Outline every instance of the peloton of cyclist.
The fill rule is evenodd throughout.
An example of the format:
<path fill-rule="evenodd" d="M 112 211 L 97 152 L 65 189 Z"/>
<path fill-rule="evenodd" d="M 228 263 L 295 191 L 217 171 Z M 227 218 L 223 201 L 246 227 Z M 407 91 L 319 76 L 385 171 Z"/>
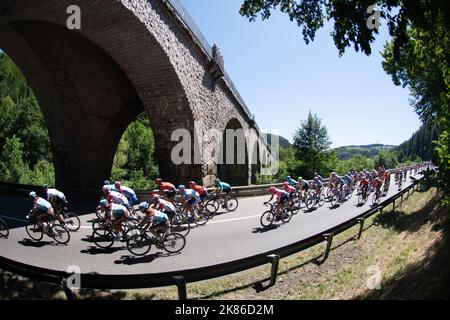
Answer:
<path fill-rule="evenodd" d="M 271 198 L 265 203 L 269 203 L 276 197 L 277 202 L 275 215 L 276 215 L 277 220 L 281 220 L 281 215 L 282 209 L 285 205 L 289 197 L 289 193 L 281 189 L 275 188 L 277 187 L 271 186 L 268 191 L 271 195 Z"/>
<path fill-rule="evenodd" d="M 120 181 L 116 181 L 115 184 L 115 189 L 122 194 L 127 198 L 129 203 L 131 206 L 135 205 L 139 203 L 136 193 L 134 190 L 128 187 L 124 186 L 122 186 Z"/>

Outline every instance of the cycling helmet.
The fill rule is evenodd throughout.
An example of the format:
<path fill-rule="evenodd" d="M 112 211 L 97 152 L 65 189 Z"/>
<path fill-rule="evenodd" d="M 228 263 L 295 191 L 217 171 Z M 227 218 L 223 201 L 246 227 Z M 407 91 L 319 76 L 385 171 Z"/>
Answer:
<path fill-rule="evenodd" d="M 102 189 L 104 193 L 109 193 L 110 191 L 110 187 L 107 185 L 105 185 Z"/>
<path fill-rule="evenodd" d="M 99 206 L 103 207 L 108 206 L 108 201 L 105 199 L 104 199 L 99 202 Z"/>
<path fill-rule="evenodd" d="M 36 192 L 32 191 L 34 192 L 30 192 L 29 195 L 29 196 L 31 199 L 35 199 L 37 196 Z"/>
<path fill-rule="evenodd" d="M 120 187 L 121 186 L 121 182 L 119 181 L 115 181 L 115 185 L 116 187 L 119 186 Z"/>
<path fill-rule="evenodd" d="M 42 187 L 45 189 L 48 189 L 49 187 L 50 186 L 46 184 Z"/>
<path fill-rule="evenodd" d="M 111 184 L 109 180 L 105 180 L 103 184 L 104 185 L 110 185 Z"/>
<path fill-rule="evenodd" d="M 179 185 L 178 188 L 179 190 L 183 190 L 187 188 L 186 187 L 185 185 Z"/>
<path fill-rule="evenodd" d="M 214 181 L 215 183 L 219 183 L 220 181 L 219 177 L 218 179 L 217 177 Z"/>
<path fill-rule="evenodd" d="M 143 211 L 147 211 L 150 206 L 147 202 L 141 202 L 143 203 L 139 204 L 139 210 L 145 212 Z"/>
<path fill-rule="evenodd" d="M 272 187 L 269 188 L 269 192 L 271 193 L 275 193 L 276 189 L 273 185 Z"/>
<path fill-rule="evenodd" d="M 156 184 L 158 184 L 162 183 L 162 179 L 161 178 L 157 178 L 155 181 Z"/>
<path fill-rule="evenodd" d="M 194 185 L 195 187 L 196 183 L 195 181 L 191 181 L 190 180 L 189 185 Z"/>
<path fill-rule="evenodd" d="M 156 203 L 160 200 L 160 196 L 158 195 L 154 195 L 150 201 L 153 205 L 154 204 Z"/>
<path fill-rule="evenodd" d="M 301 181 L 304 179 L 300 176 L 299 178 L 298 176 L 298 180 Z"/>
<path fill-rule="evenodd" d="M 285 179 L 287 180 L 291 179 L 291 176 L 286 176 Z"/>

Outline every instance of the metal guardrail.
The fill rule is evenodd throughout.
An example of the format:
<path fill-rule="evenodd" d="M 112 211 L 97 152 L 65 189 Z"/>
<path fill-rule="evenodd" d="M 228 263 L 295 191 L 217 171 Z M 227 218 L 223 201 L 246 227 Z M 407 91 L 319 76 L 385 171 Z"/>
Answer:
<path fill-rule="evenodd" d="M 196 41 L 210 60 L 210 61 L 214 61 L 213 52 L 212 46 L 209 43 L 193 19 L 184 7 L 179 0 L 159 0 L 171 10 L 180 21 L 184 24 L 191 35 Z M 254 120 L 254 114 L 252 114 L 244 100 L 228 74 L 224 71 L 224 80 L 237 101 L 240 105 L 247 116 L 249 120 Z M 254 125 L 258 132 L 260 131 L 256 123 Z"/>
<path fill-rule="evenodd" d="M 327 259 L 331 248 L 333 237 L 356 225 L 360 226 L 357 238 L 359 239 L 364 229 L 364 223 L 367 218 L 381 211 L 391 203 L 395 206 L 397 199 L 401 198 L 402 202 L 405 194 L 409 195 L 418 185 L 423 178 L 421 178 L 405 189 L 374 207 L 340 224 L 313 236 L 279 248 L 255 255 L 216 265 L 164 273 L 119 275 L 85 274 L 81 274 L 81 287 L 87 289 L 136 289 L 177 285 L 180 299 L 186 299 L 186 283 L 202 281 L 223 276 L 257 267 L 268 263 L 272 263 L 270 286 L 275 285 L 279 261 L 282 258 L 299 252 L 325 241 L 327 245 L 321 263 Z M 0 268 L 7 271 L 35 280 L 61 286 L 64 290 L 68 299 L 74 299 L 73 293 L 67 286 L 67 281 L 72 275 L 64 272 L 37 267 L 12 260 L 4 257 L 0 257 Z"/>

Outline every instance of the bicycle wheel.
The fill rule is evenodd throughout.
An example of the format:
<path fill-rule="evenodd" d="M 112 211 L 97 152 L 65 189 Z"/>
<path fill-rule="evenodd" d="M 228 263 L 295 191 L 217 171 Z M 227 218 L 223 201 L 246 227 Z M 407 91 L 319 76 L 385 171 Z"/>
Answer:
<path fill-rule="evenodd" d="M 314 195 L 310 195 L 307 199 L 306 202 L 306 206 L 308 210 L 312 210 L 315 207 L 316 203 L 316 199 Z"/>
<path fill-rule="evenodd" d="M 171 233 L 167 235 L 166 235 L 163 240 L 163 249 L 168 252 L 171 253 L 177 253 L 181 251 L 185 247 L 186 243 L 186 238 L 182 235 L 178 233 Z"/>
<path fill-rule="evenodd" d="M 289 210 L 285 209 L 284 210 L 282 213 L 282 218 L 281 218 L 284 223 L 288 223 L 292 218 L 292 214 Z"/>
<path fill-rule="evenodd" d="M 320 207 L 324 205 L 326 200 L 325 197 L 325 195 L 321 194 L 319 198 L 317 203 Z"/>
<path fill-rule="evenodd" d="M 212 214 L 216 214 L 219 209 L 219 203 L 216 199 L 212 199 L 207 201 L 204 207 Z"/>
<path fill-rule="evenodd" d="M 57 243 L 62 244 L 67 244 L 70 240 L 70 234 L 69 230 L 65 227 L 61 225 L 57 224 L 56 224 L 51 228 L 50 232 L 51 236 Z"/>
<path fill-rule="evenodd" d="M 270 210 L 263 213 L 260 219 L 260 223 L 264 228 L 268 227 L 273 224 L 274 220 L 274 216 L 272 212 Z"/>
<path fill-rule="evenodd" d="M 109 248 L 113 245 L 115 241 L 115 237 L 113 233 L 109 228 L 105 227 L 102 228 L 97 230 L 96 233 L 93 233 L 92 237 L 94 240 L 95 245 L 96 245 L 101 248 L 105 249 Z"/>
<path fill-rule="evenodd" d="M 300 210 L 301 206 L 301 202 L 299 198 L 296 197 L 293 202 L 293 204 L 291 208 L 291 210 L 292 214 L 297 214 Z"/>
<path fill-rule="evenodd" d="M 378 205 L 379 199 L 378 195 L 379 194 L 375 193 L 372 198 L 372 204 L 373 206 Z"/>
<path fill-rule="evenodd" d="M 106 218 L 105 217 L 105 213 L 100 211 L 101 210 L 97 210 L 96 213 L 97 218 L 102 219 Z"/>
<path fill-rule="evenodd" d="M 175 216 L 172 220 L 171 225 L 171 232 L 175 233 L 179 233 L 183 235 L 183 236 L 187 236 L 190 232 L 191 228 L 189 223 L 184 221 L 179 217 Z"/>
<path fill-rule="evenodd" d="M 152 244 L 150 240 L 146 234 L 140 228 L 135 228 L 128 231 L 126 235 L 127 239 L 126 244 L 128 251 L 132 254 L 138 256 L 143 256 L 147 254 L 151 249 Z"/>
<path fill-rule="evenodd" d="M 31 225 L 27 225 L 26 227 L 26 231 L 27 233 L 33 240 L 38 241 L 42 240 L 43 236 L 43 234 L 42 227 L 41 227 L 37 224 L 33 224 Z"/>
<path fill-rule="evenodd" d="M 331 202 L 332 207 L 333 207 L 337 206 L 339 202 L 339 198 L 338 195 L 333 195 L 330 202 Z"/>
<path fill-rule="evenodd" d="M 7 225 L 5 221 L 4 220 L 0 218 L 0 237 L 7 238 L 8 238 L 9 234 L 9 230 Z"/>
<path fill-rule="evenodd" d="M 64 225 L 69 231 L 73 231 L 74 232 L 79 230 L 81 225 L 80 219 L 79 218 L 76 214 L 72 212 L 67 212 L 69 213 L 65 214 L 64 219 L 65 224 Z"/>
<path fill-rule="evenodd" d="M 202 210 L 197 212 L 197 214 L 199 218 L 195 220 L 195 224 L 199 226 L 205 225 L 209 220 L 211 218 L 211 214 L 205 209 Z"/>
<path fill-rule="evenodd" d="M 227 203 L 227 209 L 229 212 L 233 212 L 238 208 L 239 204 L 238 200 L 235 198 L 230 198 Z"/>

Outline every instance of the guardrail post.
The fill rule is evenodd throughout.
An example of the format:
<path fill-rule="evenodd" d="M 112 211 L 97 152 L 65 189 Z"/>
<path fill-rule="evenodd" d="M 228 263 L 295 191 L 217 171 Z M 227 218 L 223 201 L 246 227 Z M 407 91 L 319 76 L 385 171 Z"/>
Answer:
<path fill-rule="evenodd" d="M 328 257 L 331 250 L 331 248 L 333 237 L 334 236 L 331 232 L 330 234 L 324 234 L 323 236 L 327 243 L 326 249 L 324 255 L 322 259 L 318 259 L 317 262 L 319 264 L 323 264 L 326 260 Z"/>
<path fill-rule="evenodd" d="M 187 295 L 186 280 L 184 276 L 176 276 L 172 278 L 175 280 L 176 287 L 177 285 L 179 299 L 180 301 L 184 301 L 187 300 Z"/>
<path fill-rule="evenodd" d="M 357 236 L 357 240 L 359 240 L 361 237 L 364 230 L 364 225 L 365 219 L 363 218 L 358 218 L 357 220 L 359 224 L 359 231 Z"/>
<path fill-rule="evenodd" d="M 268 255 L 267 257 L 272 266 L 271 271 L 271 275 L 269 287 L 274 286 L 276 283 L 277 276 L 280 258 L 280 256 L 275 254 L 270 254 L 272 255 Z"/>
<path fill-rule="evenodd" d="M 67 280 L 63 278 L 61 281 L 61 286 L 66 296 L 66 298 L 68 301 L 72 301 L 76 300 L 76 297 L 72 290 L 67 286 Z"/>

